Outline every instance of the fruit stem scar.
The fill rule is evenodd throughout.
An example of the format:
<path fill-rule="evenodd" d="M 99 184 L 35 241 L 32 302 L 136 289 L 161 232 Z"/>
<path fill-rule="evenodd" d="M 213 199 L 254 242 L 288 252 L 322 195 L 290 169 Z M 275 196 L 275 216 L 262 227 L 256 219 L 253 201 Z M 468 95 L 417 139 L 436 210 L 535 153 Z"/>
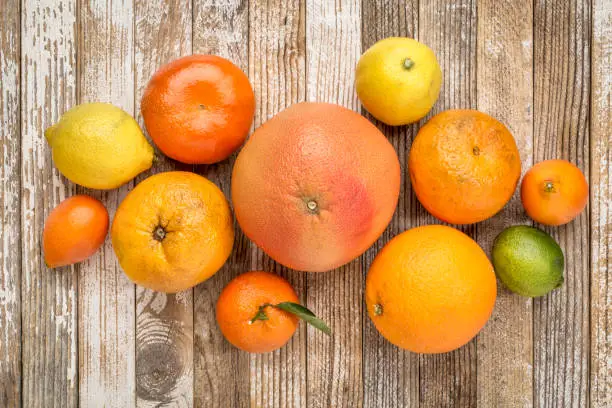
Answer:
<path fill-rule="evenodd" d="M 551 181 L 546 181 L 544 187 L 546 192 L 555 192 L 555 187 L 553 182 Z"/>
<path fill-rule="evenodd" d="M 374 304 L 373 309 L 375 315 L 378 316 L 382 315 L 383 311 L 383 308 L 381 304 Z"/>
<path fill-rule="evenodd" d="M 258 320 L 269 320 L 269 319 L 265 312 L 265 308 L 269 306 L 275 306 L 269 303 L 264 303 L 263 305 L 259 306 L 258 310 L 254 317 L 253 318 L 249 320 L 248 324 L 252 324 L 256 322 Z"/>
<path fill-rule="evenodd" d="M 199 104 L 199 108 L 203 110 L 207 109 L 205 108 L 207 107 L 203 104 Z"/>
<path fill-rule="evenodd" d="M 158 241 L 161 242 L 163 241 L 167 233 L 165 229 L 160 225 L 158 225 L 153 232 L 153 238 Z"/>
<path fill-rule="evenodd" d="M 310 211 L 315 212 L 317 208 L 317 203 L 313 200 L 311 200 L 307 202 L 307 206 Z"/>
<path fill-rule="evenodd" d="M 473 149 L 473 153 L 476 157 L 477 156 L 480 154 L 480 150 L 478 146 L 474 146 Z"/>
<path fill-rule="evenodd" d="M 406 70 L 410 70 L 414 65 L 415 64 L 413 60 L 410 58 L 406 58 L 403 62 L 403 66 Z"/>

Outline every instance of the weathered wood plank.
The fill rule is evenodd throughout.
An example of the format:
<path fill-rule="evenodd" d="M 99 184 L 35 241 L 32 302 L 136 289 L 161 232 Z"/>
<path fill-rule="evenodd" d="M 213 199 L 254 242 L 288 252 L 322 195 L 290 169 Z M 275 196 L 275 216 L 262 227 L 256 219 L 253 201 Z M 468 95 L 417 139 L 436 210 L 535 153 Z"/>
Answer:
<path fill-rule="evenodd" d="M 307 305 L 329 324 L 333 331 L 333 336 L 329 338 L 313 328 L 308 327 L 308 407 L 342 406 L 353 407 L 362 406 L 364 393 L 362 380 L 363 368 L 362 354 L 363 298 L 363 277 L 365 266 L 364 259 L 361 257 L 336 270 L 324 273 L 307 274 Z M 306 2 L 306 70 L 307 74 L 306 93 L 308 101 L 331 102 L 356 110 L 360 108 L 354 87 L 355 66 L 361 54 L 361 2 L 354 0 L 339 2 L 320 2 L 311 0 Z"/>
<path fill-rule="evenodd" d="M 256 102 L 254 125 L 255 129 L 287 106 L 305 99 L 305 79 L 306 75 L 305 60 L 305 3 L 297 0 L 256 0 L 249 3 L 249 76 L 254 87 Z M 314 406 L 307 399 L 307 378 L 306 329 L 305 324 L 302 323 L 288 344 L 273 353 L 250 355 L 250 390 L 251 406 L 286 407 Z M 305 302 L 305 273 L 291 271 L 274 262 L 253 245 L 251 260 L 251 268 L 275 272 L 286 278 L 296 290 L 301 302 Z"/>
<path fill-rule="evenodd" d="M 93 256 L 79 265 L 79 308 L 79 405 L 93 407 L 102 404 L 126 407 L 134 406 L 135 394 L 135 346 L 135 301 L 134 286 L 123 273 L 114 254 L 110 240 L 107 239 L 101 249 Z M 79 103 L 94 102 L 110 102 L 132 115 L 134 111 L 133 35 L 133 9 L 131 0 L 113 1 L 80 0 L 79 9 L 78 57 L 79 61 Z M 130 183 L 118 189 L 105 192 L 79 188 L 78 191 L 100 199 L 106 207 L 112 220 L 119 204 L 134 183 Z"/>
<path fill-rule="evenodd" d="M 610 277 L 612 270 L 612 134 L 611 96 L 612 82 L 612 3 L 604 0 L 593 0 L 593 7 L 591 91 L 590 123 L 591 193 L 591 215 L 590 219 L 591 241 L 591 344 L 590 403 L 593 408 L 612 407 L 612 340 L 610 336 L 612 329 L 612 283 Z"/>
<path fill-rule="evenodd" d="M 21 167 L 22 188 L 21 197 L 21 228 L 23 238 L 21 247 L 22 255 L 22 403 L 24 407 L 54 406 L 69 407 L 76 406 L 78 398 L 77 369 L 77 272 L 74 266 L 50 270 L 45 267 L 41 246 L 42 229 L 47 215 L 62 200 L 75 191 L 74 185 L 62 178 L 53 166 L 49 148 L 43 137 L 44 129 L 51 125 L 76 102 L 76 74 L 75 39 L 76 5 L 74 0 L 24 0 L 22 4 L 21 73 L 21 112 L 22 130 Z"/>
<path fill-rule="evenodd" d="M 588 180 L 589 174 L 589 96 L 591 11 L 589 1 L 576 0 L 567 2 L 547 1 L 535 2 L 534 22 L 534 162 L 556 158 L 567 159 L 582 169 Z M 555 228 L 545 228 L 559 243 L 565 255 L 565 284 L 545 297 L 534 299 L 534 404 L 541 407 L 587 407 L 588 395 L 589 327 L 589 255 L 588 250 L 589 234 L 588 209 L 566 226 Z"/>
<path fill-rule="evenodd" d="M 476 80 L 476 43 L 477 27 L 476 0 L 464 0 L 460 2 L 449 0 L 435 0 L 426 2 L 419 2 L 419 40 L 432 48 L 436 55 L 443 73 L 442 85 L 438 101 L 426 119 L 439 112 L 449 109 L 475 109 L 477 105 Z M 476 341 L 474 340 L 458 350 L 446 354 L 420 356 L 420 407 L 475 406 L 477 394 L 476 387 Z M 419 204 L 411 205 L 411 218 L 415 226 L 440 222 L 433 217 Z M 462 231 L 475 238 L 476 226 L 461 226 Z M 418 201 L 413 194 L 414 203 Z"/>
<path fill-rule="evenodd" d="M 477 81 L 478 109 L 491 115 L 506 125 L 515 138 L 520 154 L 523 173 L 533 164 L 533 68 L 532 25 L 533 11 L 531 2 L 520 4 L 511 0 L 479 0 L 478 5 L 478 28 Z M 533 339 L 532 330 L 533 320 L 531 299 L 512 294 L 498 281 L 498 296 L 492 317 L 477 339 L 478 373 L 477 406 L 489 407 L 531 407 L 533 403 Z M 514 196 L 501 212 L 478 226 L 478 242 L 489 255 L 494 239 L 506 227 L 517 224 L 531 224 L 523 211 L 518 187 Z"/>
<path fill-rule="evenodd" d="M 171 406 L 176 407 L 192 407 L 194 403 L 193 398 L 193 289 L 176 294 L 165 294 L 136 286 L 136 406 L 141 407 Z M 181 56 L 190 54 L 192 47 L 192 13 L 191 2 L 180 0 L 135 0 L 135 60 L 136 118 L 144 131 L 144 123 L 140 110 L 140 103 L 145 88 L 153 73 L 162 65 Z M 156 154 L 157 160 L 150 171 L 137 177 L 139 182 L 154 173 L 176 169 L 191 170 L 190 166 L 182 165 L 170 160 L 157 150 Z"/>
<path fill-rule="evenodd" d="M 378 332 L 364 309 L 363 338 L 364 406 L 373 408 L 394 407 L 417 407 L 419 402 L 419 356 L 396 347 L 383 338 Z M 418 30 L 418 2 L 414 0 L 378 0 L 374 2 L 362 2 L 362 53 L 377 41 L 391 36 L 416 37 Z M 386 126 L 377 121 L 362 108 L 362 112 L 382 130 L 396 149 L 402 168 L 402 181 L 398 206 L 390 225 L 377 242 L 364 254 L 364 267 L 366 272 L 378 252 L 391 238 L 413 226 L 410 218 L 415 202 L 411 198 L 410 179 L 406 175 L 406 165 L 412 139 L 416 134 L 417 126 L 397 127 Z"/>
<path fill-rule="evenodd" d="M 8 0 L 0 10 L 0 172 L 2 186 L 0 192 L 0 266 L 0 407 L 18 407 L 21 402 L 21 340 L 21 291 L 21 230 L 20 226 L 21 214 L 21 178 L 20 149 L 21 145 L 20 78 L 20 18 L 20 2 L 16 0 Z"/>
<path fill-rule="evenodd" d="M 221 291 L 231 279 L 251 268 L 251 244 L 234 221 L 236 232 L 233 251 L 223 268 L 213 277 L 203 284 L 194 288 L 194 338 L 195 378 L 194 395 L 196 406 L 210 406 L 245 407 L 249 405 L 249 356 L 234 347 L 226 341 L 218 328 L 215 317 L 216 301 Z M 249 64 L 248 39 L 249 26 L 248 17 L 248 2 L 244 0 L 230 0 L 219 3 L 206 0 L 195 0 L 193 6 L 193 52 L 197 54 L 212 54 L 219 55 L 230 60 L 247 73 Z M 220 187 L 229 201 L 230 198 L 230 180 L 231 172 L 236 155 L 234 154 L 228 159 L 211 166 L 197 166 L 197 170 Z"/>

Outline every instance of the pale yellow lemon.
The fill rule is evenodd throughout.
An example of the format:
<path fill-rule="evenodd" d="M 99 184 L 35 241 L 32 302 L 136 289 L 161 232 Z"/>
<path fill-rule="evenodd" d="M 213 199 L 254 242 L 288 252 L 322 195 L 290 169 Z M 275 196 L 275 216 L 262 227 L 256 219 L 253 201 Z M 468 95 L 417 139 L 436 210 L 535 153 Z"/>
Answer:
<path fill-rule="evenodd" d="M 361 57 L 356 68 L 356 90 L 359 98 L 364 108 L 380 121 L 393 126 L 409 124 L 417 121 L 424 117 L 431 109 L 438 97 L 441 84 L 442 74 L 434 52 L 427 46 L 411 38 L 391 37 L 373 44 Z"/>
<path fill-rule="evenodd" d="M 65 177 L 77 184 L 93 189 L 112 189 L 120 186 L 151 167 L 154 155 L 154 150 L 145 137 L 133 117 L 118 107 L 107 103 L 86 103 L 74 107 L 62 115 L 59 121 L 45 131 L 45 136 L 51 148 L 54 164 Z"/>

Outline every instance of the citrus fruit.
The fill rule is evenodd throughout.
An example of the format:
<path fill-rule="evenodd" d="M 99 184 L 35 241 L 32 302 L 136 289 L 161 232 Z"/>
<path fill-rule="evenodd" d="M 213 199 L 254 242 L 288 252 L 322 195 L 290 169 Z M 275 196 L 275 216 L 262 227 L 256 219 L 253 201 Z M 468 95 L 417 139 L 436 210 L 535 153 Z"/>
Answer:
<path fill-rule="evenodd" d="M 559 245 L 550 235 L 543 231 L 533 227 L 521 225 L 510 227 L 501 232 L 495 239 L 492 251 L 492 259 L 495 270 L 499 278 L 510 290 L 523 296 L 532 297 L 542 296 L 563 284 L 564 255 Z"/>
<path fill-rule="evenodd" d="M 245 234 L 277 262 L 294 269 L 306 271 L 326 271 L 345 264 L 361 254 L 379 237 L 390 221 L 398 200 L 400 184 L 400 165 L 393 147 L 379 130 L 361 115 L 340 106 L 326 103 L 301 103 L 292 106 L 277 115 L 255 131 L 237 157 L 232 175 L 232 198 L 237 219 Z"/>
<path fill-rule="evenodd" d="M 433 215 L 441 220 L 455 224 L 469 224 L 483 221 L 500 211 L 513 195 L 521 173 L 521 163 L 519 153 L 514 139 L 506 127 L 501 123 L 487 114 L 473 110 L 447 110 L 433 117 L 419 131 L 412 145 L 409 157 L 409 172 L 413 189 L 422 205 Z"/>
<path fill-rule="evenodd" d="M 373 45 L 361 56 L 356 69 L 356 90 L 359 98 L 366 110 L 379 120 L 390 125 L 402 125 L 416 122 L 425 116 L 431 109 L 438 97 L 441 85 L 442 74 L 435 55 L 429 47 L 411 38 L 392 37 L 377 42 Z"/>
<path fill-rule="evenodd" d="M 583 211 L 587 204 L 589 194 L 587 181 L 581 170 L 573 164 L 565 160 L 548 160 L 536 164 L 525 174 L 521 186 L 521 197 L 523 205 L 528 215 L 534 220 L 542 224 L 556 226 L 568 223 Z"/>
<path fill-rule="evenodd" d="M 74 107 L 62 115 L 59 121 L 45 131 L 45 137 L 52 150 L 53 161 L 60 172 L 67 178 L 77 184 L 93 189 L 112 189 L 120 186 L 151 167 L 153 159 L 153 149 L 144 136 L 136 121 L 127 113 L 119 108 L 107 103 L 86 103 Z"/>
<path fill-rule="evenodd" d="M 235 346 L 245 351 L 258 353 L 274 351 L 288 342 L 296 330 L 298 323 L 298 319 L 295 315 L 271 306 L 283 302 L 298 302 L 298 297 L 289 283 L 281 277 L 268 272 L 258 271 L 251 271 L 240 275 L 233 279 L 222 291 L 218 298 L 216 310 L 216 318 L 221 331 L 227 340 Z"/>
<path fill-rule="evenodd" d="M 46 265 L 51 268 L 59 267 L 81 262 L 95 253 L 104 242 L 108 229 L 109 219 L 107 210 L 101 202 L 91 197 L 84 195 L 78 195 L 66 199 L 51 211 L 45 222 L 43 233 L 43 250 Z"/>
<path fill-rule="evenodd" d="M 146 129 L 154 142 L 164 154 L 176 160 L 186 163 L 213 163 L 225 159 L 243 143 L 249 131 L 253 119 L 255 106 L 254 94 L 247 76 L 233 63 L 221 57 L 210 55 L 193 55 L 178 59 L 163 66 L 153 75 L 144 92 L 141 104 L 141 109 Z"/>
<path fill-rule="evenodd" d="M 172 293 L 188 289 L 207 279 L 218 271 L 228 258 L 233 246 L 234 232 L 231 213 L 228 203 L 220 189 L 207 179 L 194 173 L 174 171 L 153 175 L 136 186 L 126 197 L 117 210 L 111 229 L 112 244 L 120 264 L 127 276 L 137 284 L 158 291 Z"/>
<path fill-rule="evenodd" d="M 368 313 L 378 331 L 394 345 L 417 353 L 437 353 L 446 352 L 459 348 L 471 340 L 485 324 L 491 315 L 496 297 L 496 281 L 493 268 L 486 255 L 476 242 L 462 232 L 450 227 L 439 225 L 429 225 L 408 230 L 392 239 L 379 253 L 374 260 L 367 275 L 365 296 Z"/>

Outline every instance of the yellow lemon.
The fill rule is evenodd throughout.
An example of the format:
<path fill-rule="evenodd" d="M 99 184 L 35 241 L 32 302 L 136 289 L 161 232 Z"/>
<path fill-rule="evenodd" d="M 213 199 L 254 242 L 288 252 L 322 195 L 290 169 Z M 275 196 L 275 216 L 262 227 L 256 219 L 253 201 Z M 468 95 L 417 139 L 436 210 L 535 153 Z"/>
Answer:
<path fill-rule="evenodd" d="M 377 119 L 389 125 L 397 126 L 416 122 L 425 116 L 431 109 L 438 97 L 440 89 L 442 74 L 435 55 L 429 47 L 411 38 L 390 37 L 373 44 L 361 57 L 356 68 L 356 91 L 363 106 Z"/>
<path fill-rule="evenodd" d="M 45 137 L 52 149 L 53 160 L 59 171 L 70 180 L 85 187 L 97 189 L 112 189 L 120 186 L 151 167 L 153 160 L 153 149 L 144 136 L 136 121 L 129 114 L 117 107 L 106 103 L 88 103 L 76 106 L 63 114 L 59 121 L 45 131 Z"/>

